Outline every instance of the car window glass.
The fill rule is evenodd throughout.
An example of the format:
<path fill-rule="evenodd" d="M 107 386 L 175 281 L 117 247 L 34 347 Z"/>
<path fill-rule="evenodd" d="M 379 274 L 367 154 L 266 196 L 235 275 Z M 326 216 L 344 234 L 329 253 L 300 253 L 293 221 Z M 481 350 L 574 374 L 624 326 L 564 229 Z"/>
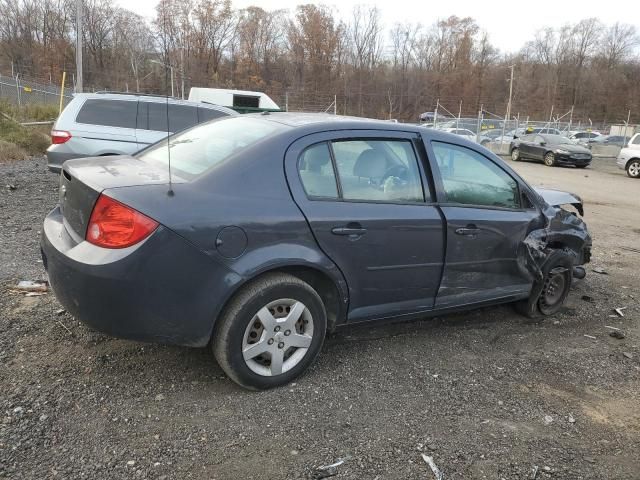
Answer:
<path fill-rule="evenodd" d="M 192 179 L 208 170 L 212 169 L 264 139 L 276 133 L 291 128 L 283 124 L 245 116 L 235 116 L 226 118 L 216 122 L 205 123 L 161 141 L 144 150 L 136 156 L 143 161 L 166 168 L 169 162 L 169 151 L 172 171 L 187 179 Z"/>
<path fill-rule="evenodd" d="M 168 104 L 169 111 L 168 113 L 169 127 L 167 129 L 167 103 L 161 103 L 149 102 L 148 117 L 148 129 L 155 131 L 169 131 L 175 133 L 186 129 L 198 123 L 197 110 L 195 106 Z"/>
<path fill-rule="evenodd" d="M 442 179 L 447 202 L 471 205 L 477 205 L 508 208 L 520 208 L 517 182 L 504 171 L 488 159 L 476 152 L 465 147 L 437 142 L 433 142 L 433 148 Z"/>
<path fill-rule="evenodd" d="M 544 143 L 546 139 L 539 135 L 538 134 L 535 138 L 535 142 L 539 144 Z"/>
<path fill-rule="evenodd" d="M 83 104 L 76 118 L 76 123 L 136 129 L 137 101 L 130 101 L 99 99 L 88 99 Z"/>
<path fill-rule="evenodd" d="M 298 166 L 301 180 L 306 193 L 311 197 L 337 198 L 338 194 L 336 180 L 330 153 L 329 148 L 327 143 L 320 143 L 307 148 L 303 152 L 299 157 Z"/>
<path fill-rule="evenodd" d="M 640 144 L 640 135 L 636 135 L 634 138 L 632 143 L 635 144 Z"/>
<path fill-rule="evenodd" d="M 210 108 L 206 108 L 198 107 L 198 119 L 199 123 L 202 123 L 219 118 L 227 115 L 226 113 Z"/>
<path fill-rule="evenodd" d="M 425 202 L 417 160 L 412 144 L 409 140 L 360 140 L 336 141 L 332 143 L 340 183 L 342 188 L 343 198 L 349 200 L 362 200 L 400 202 Z"/>

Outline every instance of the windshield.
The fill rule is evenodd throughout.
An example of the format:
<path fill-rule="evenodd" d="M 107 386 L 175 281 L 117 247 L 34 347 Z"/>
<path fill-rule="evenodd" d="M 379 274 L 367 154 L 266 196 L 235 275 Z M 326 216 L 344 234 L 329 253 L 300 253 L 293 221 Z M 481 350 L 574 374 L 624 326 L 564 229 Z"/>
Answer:
<path fill-rule="evenodd" d="M 546 134 L 542 136 L 545 140 L 547 144 L 553 144 L 555 145 L 564 144 L 575 145 L 568 138 L 558 135 L 548 135 Z"/>
<path fill-rule="evenodd" d="M 276 132 L 284 130 L 289 127 L 279 123 L 245 116 L 230 117 L 200 125 L 170 137 L 168 149 L 166 140 L 162 141 L 136 155 L 139 159 L 158 165 L 167 166 L 170 152 L 171 168 L 179 175 L 188 179 L 192 179 L 220 163 L 224 160 Z"/>

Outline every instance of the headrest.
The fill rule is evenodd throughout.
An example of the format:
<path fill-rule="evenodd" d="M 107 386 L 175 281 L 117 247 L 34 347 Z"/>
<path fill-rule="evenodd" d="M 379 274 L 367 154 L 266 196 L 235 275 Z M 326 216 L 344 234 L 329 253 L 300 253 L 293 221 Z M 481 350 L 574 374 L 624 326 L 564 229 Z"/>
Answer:
<path fill-rule="evenodd" d="M 359 156 L 354 165 L 353 174 L 355 176 L 369 178 L 382 178 L 387 170 L 387 162 L 383 153 L 373 149 L 369 149 L 362 152 Z"/>

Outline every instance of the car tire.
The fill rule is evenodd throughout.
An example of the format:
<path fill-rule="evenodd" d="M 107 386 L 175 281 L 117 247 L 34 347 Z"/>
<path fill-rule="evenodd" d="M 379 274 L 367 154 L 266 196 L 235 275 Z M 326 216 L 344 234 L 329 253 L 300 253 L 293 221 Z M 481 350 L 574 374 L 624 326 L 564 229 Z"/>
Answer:
<path fill-rule="evenodd" d="M 543 280 L 534 284 L 530 298 L 516 303 L 515 305 L 518 312 L 530 318 L 535 319 L 555 314 L 563 306 L 572 284 L 573 274 L 573 256 L 565 250 L 553 250 L 541 268 L 541 272 Z"/>
<path fill-rule="evenodd" d="M 285 385 L 300 375 L 313 363 L 320 351 L 326 334 L 327 322 L 326 310 L 318 293 L 307 283 L 292 275 L 281 273 L 268 274 L 244 287 L 230 302 L 218 320 L 213 332 L 212 349 L 216 360 L 229 378 L 244 388 L 255 390 L 262 390 Z"/>
<path fill-rule="evenodd" d="M 511 150 L 511 157 L 512 161 L 519 161 L 520 159 L 520 153 L 518 148 L 517 147 Z"/>
<path fill-rule="evenodd" d="M 552 153 L 554 152 L 547 152 L 544 157 L 544 164 L 550 167 L 556 166 L 555 165 L 555 155 Z"/>
<path fill-rule="evenodd" d="M 627 175 L 632 178 L 640 178 L 640 159 L 633 159 L 627 163 L 626 168 Z"/>

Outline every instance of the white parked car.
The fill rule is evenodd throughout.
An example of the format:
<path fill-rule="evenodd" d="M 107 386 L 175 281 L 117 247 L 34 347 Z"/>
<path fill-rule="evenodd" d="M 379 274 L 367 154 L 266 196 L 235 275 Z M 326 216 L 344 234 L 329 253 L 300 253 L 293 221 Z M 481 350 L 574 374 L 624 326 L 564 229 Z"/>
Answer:
<path fill-rule="evenodd" d="M 443 131 L 461 136 L 471 141 L 476 141 L 476 134 L 472 131 L 467 129 L 459 128 L 444 128 Z"/>
<path fill-rule="evenodd" d="M 622 148 L 617 158 L 617 164 L 619 168 L 624 169 L 629 177 L 634 178 L 640 178 L 640 133 L 636 133 L 630 140 L 626 148 Z"/>

